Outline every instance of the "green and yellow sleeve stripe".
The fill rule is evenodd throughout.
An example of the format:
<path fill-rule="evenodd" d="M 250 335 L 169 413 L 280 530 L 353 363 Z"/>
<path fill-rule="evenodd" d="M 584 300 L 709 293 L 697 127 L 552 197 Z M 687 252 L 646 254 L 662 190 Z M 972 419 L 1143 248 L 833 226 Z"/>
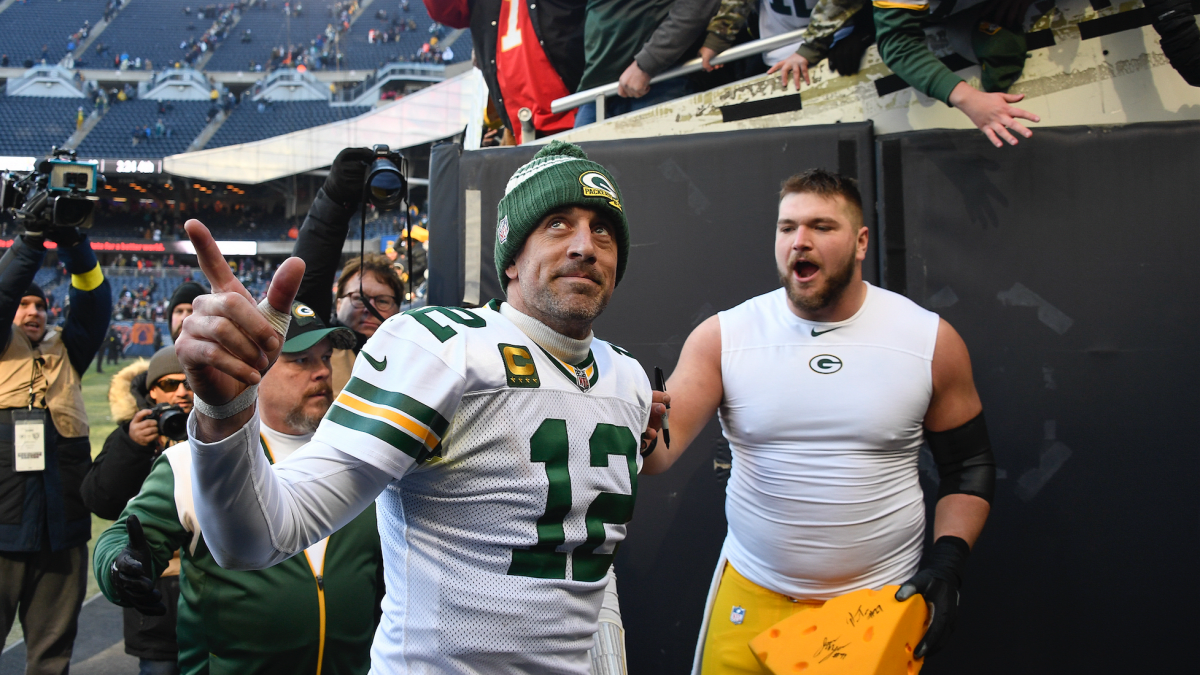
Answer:
<path fill-rule="evenodd" d="M 434 409 L 407 395 L 382 389 L 353 376 L 328 412 L 327 418 L 338 425 L 376 437 L 419 462 L 439 454 L 441 441 L 450 423 Z"/>

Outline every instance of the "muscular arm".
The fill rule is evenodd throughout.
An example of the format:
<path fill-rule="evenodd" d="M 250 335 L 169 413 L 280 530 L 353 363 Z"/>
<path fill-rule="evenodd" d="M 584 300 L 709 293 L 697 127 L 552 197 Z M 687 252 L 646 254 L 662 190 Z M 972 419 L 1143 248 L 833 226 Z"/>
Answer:
<path fill-rule="evenodd" d="M 699 434 L 717 409 L 723 397 L 720 360 L 721 354 L 721 336 L 719 318 L 713 315 L 696 328 L 685 343 L 679 360 L 666 386 L 671 398 L 669 421 L 672 443 L 669 449 L 660 437 L 656 451 L 644 459 L 642 474 L 655 474 L 668 470 Z"/>
<path fill-rule="evenodd" d="M 968 350 L 960 335 L 943 318 L 939 326 L 932 366 L 933 394 L 924 422 L 926 430 L 934 432 L 946 431 L 966 424 L 982 412 L 982 405 L 974 383 Z M 981 497 L 965 494 L 947 494 L 939 500 L 936 507 L 934 526 L 934 541 L 945 535 L 960 537 L 972 547 L 979 536 L 990 512 L 990 504 Z"/>
<path fill-rule="evenodd" d="M 257 415 L 228 438 L 211 443 L 197 441 L 196 420 L 202 416 L 193 414 L 189 420 L 189 434 L 192 439 L 193 471 L 192 486 L 198 519 L 202 524 L 206 542 L 218 564 L 228 569 L 262 569 L 281 562 L 341 528 L 371 504 L 393 478 L 389 474 L 320 442 L 311 442 L 273 468 L 259 446 L 259 423 Z"/>

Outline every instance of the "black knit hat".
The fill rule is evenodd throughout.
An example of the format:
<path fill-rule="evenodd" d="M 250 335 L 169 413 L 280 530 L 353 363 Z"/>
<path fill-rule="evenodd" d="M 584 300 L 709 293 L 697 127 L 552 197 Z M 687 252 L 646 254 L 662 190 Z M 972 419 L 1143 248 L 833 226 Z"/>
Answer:
<path fill-rule="evenodd" d="M 199 296 L 210 292 L 199 284 L 194 282 L 185 282 L 178 287 L 172 296 L 166 316 L 168 321 L 173 316 L 175 308 L 181 304 L 190 304 Z"/>
<path fill-rule="evenodd" d="M 22 297 L 31 296 L 35 296 L 41 298 L 48 306 L 49 302 L 42 288 L 37 283 L 31 283 L 27 291 L 23 295 Z"/>

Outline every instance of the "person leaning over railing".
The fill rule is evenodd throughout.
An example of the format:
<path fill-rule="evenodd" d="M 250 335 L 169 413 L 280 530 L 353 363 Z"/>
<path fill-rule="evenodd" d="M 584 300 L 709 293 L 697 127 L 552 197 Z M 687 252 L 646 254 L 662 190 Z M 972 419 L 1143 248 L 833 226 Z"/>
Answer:
<path fill-rule="evenodd" d="M 701 45 L 709 21 L 717 11 L 719 0 L 588 0 L 584 31 L 585 68 L 578 90 L 582 91 L 618 82 L 618 99 L 608 102 L 606 116 L 613 116 L 645 108 L 693 93 L 687 78 L 676 78 L 653 84 L 649 83 L 653 77 L 694 56 Z M 577 109 L 575 124 L 577 128 L 597 121 L 595 103 L 590 101 Z"/>
<path fill-rule="evenodd" d="M 1023 29 L 1024 18 L 1032 0 L 962 0 L 956 4 L 953 0 L 873 0 L 878 50 L 885 64 L 911 86 L 925 94 L 960 110 L 999 148 L 1005 142 L 1015 146 L 1019 141 L 1010 131 L 1028 138 L 1033 134 L 1018 119 L 1040 122 L 1039 116 L 1011 105 L 1022 100 L 1025 95 L 1005 93 L 1021 75 L 1026 57 L 1026 45 Z M 972 31 L 972 46 L 981 66 L 981 92 L 952 71 L 933 54 L 926 44 L 925 25 L 962 11 L 979 12 L 979 23 Z"/>
<path fill-rule="evenodd" d="M 829 56 L 831 69 L 845 75 L 857 73 L 862 55 L 875 38 L 872 26 L 858 25 L 856 19 L 864 5 L 863 0 L 817 0 L 810 9 L 805 0 L 786 2 L 754 0 L 722 0 L 717 13 L 709 23 L 705 43 L 700 52 L 705 70 L 719 68 L 710 64 L 711 59 L 732 46 L 737 36 L 746 25 L 750 16 L 757 11 L 759 18 L 759 39 L 765 39 L 793 30 L 806 29 L 799 44 L 785 46 L 762 54 L 770 73 L 780 72 L 785 87 L 791 78 L 799 89 L 801 79 L 811 85 L 808 70 Z"/>
<path fill-rule="evenodd" d="M 113 296 L 86 235 L 71 227 L 21 234 L 0 262 L 0 339 L 4 347 L 0 360 L 0 609 L 3 613 L 3 632 L 8 635 L 13 618 L 19 614 L 25 634 L 28 673 L 67 673 L 86 587 L 87 543 L 91 533 L 91 517 L 80 496 L 80 484 L 91 463 L 88 422 L 79 380 L 106 337 Z M 70 309 L 64 327 L 47 327 L 46 296 L 33 280 L 43 261 L 46 239 L 57 243 L 59 259 L 71 274 Z"/>

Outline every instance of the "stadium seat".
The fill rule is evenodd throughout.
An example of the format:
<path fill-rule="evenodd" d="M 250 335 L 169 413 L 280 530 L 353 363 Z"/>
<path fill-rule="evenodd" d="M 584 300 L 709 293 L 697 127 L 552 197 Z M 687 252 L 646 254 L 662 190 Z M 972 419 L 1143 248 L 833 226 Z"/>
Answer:
<path fill-rule="evenodd" d="M 323 101 L 267 102 L 265 111 L 259 114 L 257 102 L 246 100 L 237 107 L 205 146 L 206 149 L 259 140 L 354 117 L 369 111 L 371 107 L 344 106 L 334 107 Z"/>
<path fill-rule="evenodd" d="M 34 97 L 12 97 L 0 95 L 0 146 L 0 155 L 21 156 L 46 156 L 53 146 L 62 146 L 75 130 L 78 108 L 82 106 L 86 115 L 92 111 L 92 105 L 85 99 Z"/>

